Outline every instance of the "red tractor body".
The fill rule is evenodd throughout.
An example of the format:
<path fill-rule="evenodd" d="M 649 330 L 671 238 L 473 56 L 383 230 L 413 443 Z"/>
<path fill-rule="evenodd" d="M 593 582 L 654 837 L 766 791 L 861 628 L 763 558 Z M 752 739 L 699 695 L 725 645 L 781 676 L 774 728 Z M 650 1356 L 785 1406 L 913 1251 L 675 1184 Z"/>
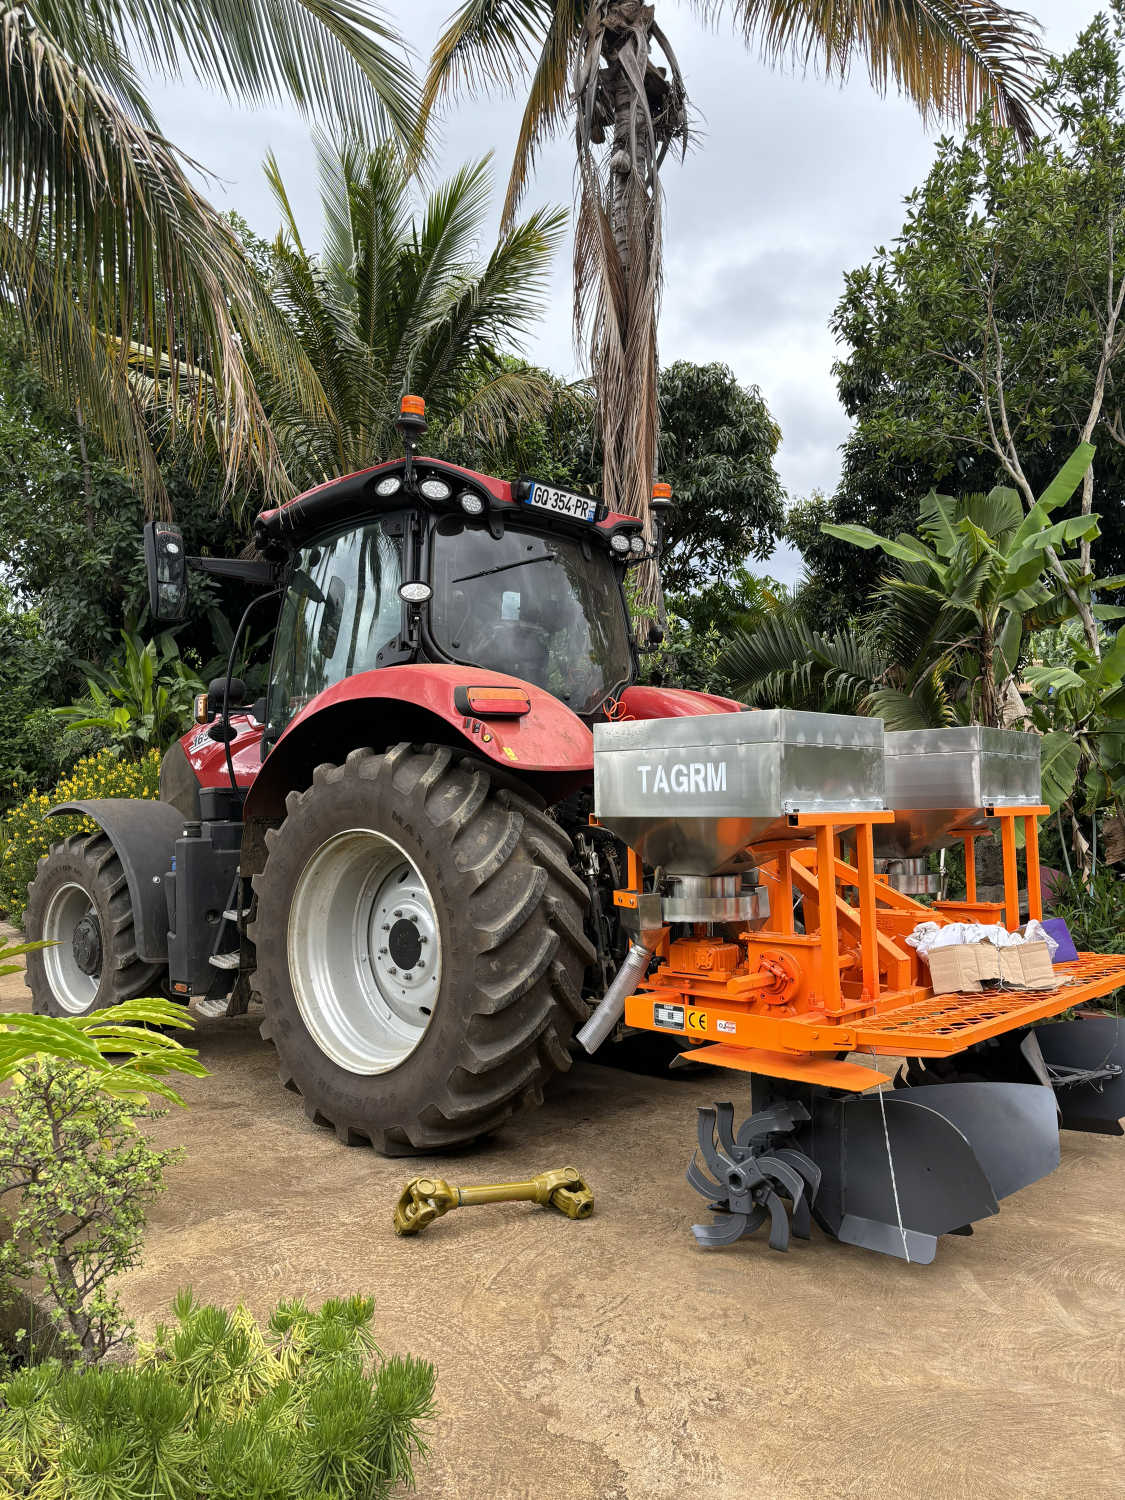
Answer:
<path fill-rule="evenodd" d="M 267 692 L 251 707 L 233 666 L 213 684 L 194 726 L 164 757 L 159 803 L 83 802 L 81 809 L 102 831 L 80 848 L 59 845 L 40 869 L 28 909 L 33 935 L 52 939 L 63 958 L 33 959 L 29 975 L 38 1009 L 80 1014 L 160 986 L 214 1014 L 263 1007 L 263 1033 L 276 1043 L 285 1080 L 305 1096 L 308 1111 L 342 1136 L 393 1152 L 453 1145 L 490 1132 L 569 1063 L 569 1039 L 613 976 L 629 945 L 611 894 L 623 883 L 624 847 L 592 822 L 593 730 L 598 721 L 731 712 L 740 705 L 711 695 L 635 685 L 639 659 L 623 588 L 628 568 L 655 555 L 640 519 L 609 512 L 594 498 L 529 479 L 514 485 L 415 453 L 418 418 L 401 418 L 407 457 L 323 484 L 257 517 L 258 561 L 191 558 L 191 568 L 261 587 L 258 603 L 276 611 Z M 177 527 L 151 522 L 145 538 L 154 621 L 181 618 L 186 607 L 185 556 Z"/>

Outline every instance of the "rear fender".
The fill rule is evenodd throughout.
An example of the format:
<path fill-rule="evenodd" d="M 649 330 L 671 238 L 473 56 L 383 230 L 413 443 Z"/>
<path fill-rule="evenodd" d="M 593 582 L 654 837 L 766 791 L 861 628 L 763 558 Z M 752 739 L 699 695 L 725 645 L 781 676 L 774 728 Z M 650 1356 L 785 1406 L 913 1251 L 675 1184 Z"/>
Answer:
<path fill-rule="evenodd" d="M 79 814 L 93 820 L 109 839 L 123 867 L 134 917 L 137 955 L 143 962 L 163 964 L 167 962 L 168 911 L 163 884 L 164 875 L 170 870 L 176 840 L 182 836 L 184 815 L 168 803 L 147 799 L 98 799 L 63 803 L 51 808 L 46 816 Z"/>
<path fill-rule="evenodd" d="M 403 741 L 415 743 L 437 742 L 462 747 L 499 769 L 508 780 L 517 777 L 550 804 L 592 781 L 593 743 L 591 731 L 565 704 L 539 687 L 506 674 L 443 664 L 413 664 L 376 669 L 350 677 L 318 694 L 295 717 L 265 759 L 244 805 L 247 822 L 283 818 L 286 794 L 309 786 L 317 764 L 342 761 L 350 750 L 361 746 L 380 751 Z M 476 719 L 459 711 L 454 700 L 457 687 L 514 686 L 526 692 L 531 704 L 530 712 L 521 718 Z"/>

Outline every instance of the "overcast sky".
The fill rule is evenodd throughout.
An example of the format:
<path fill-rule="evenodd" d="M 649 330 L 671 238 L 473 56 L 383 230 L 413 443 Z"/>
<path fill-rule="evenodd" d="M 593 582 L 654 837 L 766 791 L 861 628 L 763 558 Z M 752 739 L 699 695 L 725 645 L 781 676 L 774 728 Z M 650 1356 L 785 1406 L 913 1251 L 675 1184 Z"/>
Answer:
<path fill-rule="evenodd" d="M 834 487 L 847 423 L 837 403 L 831 369 L 836 349 L 827 325 L 846 271 L 869 259 L 875 247 L 892 239 L 902 223 L 902 197 L 923 179 L 932 158 L 932 143 L 908 103 L 878 98 L 859 75 L 842 88 L 762 67 L 725 28 L 706 32 L 686 4 L 663 0 L 658 14 L 680 61 L 701 134 L 684 164 L 666 163 L 666 261 L 660 340 L 662 360 L 726 361 L 741 381 L 759 385 L 783 433 L 778 469 L 791 498 Z M 260 167 L 267 149 L 276 152 L 308 245 L 317 243 L 319 218 L 308 129 L 298 117 L 284 111 L 237 112 L 197 87 L 155 88 L 160 123 L 174 142 L 217 175 L 210 194 L 220 208 L 235 208 L 261 233 L 273 235 L 278 219 Z M 509 168 L 521 107 L 509 99 L 461 103 L 445 121 L 438 170 L 493 150 L 498 197 Z M 571 335 L 569 250 L 558 256 L 549 308 L 526 352 L 535 360 L 563 373 L 577 372 Z M 425 59 L 456 0 L 385 0 L 384 4 L 419 57 Z M 544 151 L 526 204 L 572 202 L 573 145 L 566 136 Z M 1097 10 L 1078 0 L 1021 0 L 1041 20 L 1049 46 L 1063 49 Z M 798 570 L 798 560 L 781 552 L 771 570 L 788 581 Z"/>

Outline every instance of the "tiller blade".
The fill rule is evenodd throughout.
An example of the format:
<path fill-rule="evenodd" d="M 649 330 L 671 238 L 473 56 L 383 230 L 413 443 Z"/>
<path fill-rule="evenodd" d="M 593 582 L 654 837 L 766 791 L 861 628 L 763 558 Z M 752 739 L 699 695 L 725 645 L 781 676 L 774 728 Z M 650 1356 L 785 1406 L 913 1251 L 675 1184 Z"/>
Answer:
<path fill-rule="evenodd" d="M 793 1145 L 792 1134 L 795 1127 L 808 1120 L 808 1114 L 800 1104 L 780 1104 L 751 1116 L 734 1136 L 732 1104 L 726 1103 L 699 1109 L 698 1133 L 699 1150 L 686 1171 L 689 1184 L 705 1198 L 718 1217 L 709 1225 L 692 1225 L 698 1244 L 706 1248 L 729 1244 L 770 1220 L 769 1246 L 782 1252 L 788 1249 L 791 1234 L 808 1239 L 811 1228 L 810 1206 L 821 1181 L 818 1166 Z M 792 1205 L 792 1221 L 785 1199 Z M 709 1177 L 703 1168 L 704 1163 L 714 1177 Z"/>
<path fill-rule="evenodd" d="M 925 1265 L 933 1260 L 939 1235 L 962 1231 L 976 1220 L 998 1213 L 998 1200 L 1049 1173 L 1059 1162 L 1057 1114 L 1052 1093 L 1035 1085 L 957 1082 L 849 1098 L 817 1100 L 814 1118 L 798 1132 L 797 1145 L 822 1168 L 823 1177 L 813 1210 L 822 1227 L 842 1241 Z"/>
<path fill-rule="evenodd" d="M 1036 1027 L 1030 1036 L 1037 1044 L 1058 1104 L 1063 1129 L 1117 1135 L 1125 1134 L 1121 1121 L 1125 1114 L 1125 1017 L 1086 1017 Z"/>

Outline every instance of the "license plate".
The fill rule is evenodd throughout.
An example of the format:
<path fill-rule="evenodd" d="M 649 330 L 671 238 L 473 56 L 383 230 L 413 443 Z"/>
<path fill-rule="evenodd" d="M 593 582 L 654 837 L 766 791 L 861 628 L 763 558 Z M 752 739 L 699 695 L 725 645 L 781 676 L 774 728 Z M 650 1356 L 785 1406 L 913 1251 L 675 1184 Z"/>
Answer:
<path fill-rule="evenodd" d="M 525 503 L 552 513 L 586 521 L 593 521 L 596 515 L 597 501 L 588 497 L 533 481 Z"/>

